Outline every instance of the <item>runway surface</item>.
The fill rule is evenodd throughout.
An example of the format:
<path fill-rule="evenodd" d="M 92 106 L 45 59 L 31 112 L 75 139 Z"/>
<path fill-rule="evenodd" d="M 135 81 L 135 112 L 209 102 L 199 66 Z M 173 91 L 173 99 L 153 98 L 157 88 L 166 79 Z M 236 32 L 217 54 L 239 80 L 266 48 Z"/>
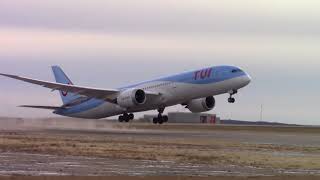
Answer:
<path fill-rule="evenodd" d="M 278 173 L 271 170 L 259 169 L 251 167 L 236 167 L 230 166 L 228 167 L 189 163 L 178 163 L 171 161 L 132 160 L 124 159 L 99 158 L 78 156 L 60 156 L 40 154 L 16 153 L 0 153 L 0 159 L 1 163 L 0 168 L 0 175 L 30 175 L 35 176 L 58 175 L 94 176 L 154 176 L 215 176 L 219 175 L 240 176 L 248 176 L 270 174 Z M 284 171 L 280 173 L 290 174 L 295 173 L 301 174 L 309 173 L 317 173 L 310 171 Z"/>

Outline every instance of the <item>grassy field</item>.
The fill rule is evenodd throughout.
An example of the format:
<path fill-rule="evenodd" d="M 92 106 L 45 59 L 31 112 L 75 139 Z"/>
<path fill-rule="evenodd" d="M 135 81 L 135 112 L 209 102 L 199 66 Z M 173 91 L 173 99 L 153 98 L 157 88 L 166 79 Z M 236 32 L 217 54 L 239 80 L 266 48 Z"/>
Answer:
<path fill-rule="evenodd" d="M 92 156 L 99 157 L 120 158 L 153 160 L 170 160 L 180 162 L 232 165 L 245 166 L 251 166 L 265 168 L 298 169 L 304 169 L 309 170 L 320 169 L 320 146 L 315 146 L 278 145 L 272 144 L 262 144 L 242 143 L 235 140 L 224 140 L 211 138 L 183 137 L 176 137 L 164 138 L 160 137 L 136 136 L 132 137 L 128 136 L 121 136 L 117 137 L 105 135 L 102 133 L 93 133 L 87 134 L 74 131 L 8 131 L 0 133 L 0 151 L 7 152 L 21 152 L 51 154 L 59 155 Z M 157 129 L 167 128 L 172 126 L 162 126 Z M 210 129 L 212 127 L 202 127 Z M 250 129 L 245 130 L 250 132 Z"/>
<path fill-rule="evenodd" d="M 53 176 L 47 177 L 25 177 L 17 176 L 15 177 L 0 177 L 0 180 L 107 180 L 150 180 L 148 179 L 157 180 L 164 180 L 162 179 L 171 180 L 210 180 L 214 179 L 223 180 L 248 180 L 246 179 L 255 180 L 271 180 L 269 179 L 276 180 L 317 180 L 320 178 L 316 176 L 285 176 L 259 177 L 233 177 L 227 176 L 221 177 L 223 176 L 213 177 L 78 177 L 74 176 L 66 177 L 51 177 Z"/>

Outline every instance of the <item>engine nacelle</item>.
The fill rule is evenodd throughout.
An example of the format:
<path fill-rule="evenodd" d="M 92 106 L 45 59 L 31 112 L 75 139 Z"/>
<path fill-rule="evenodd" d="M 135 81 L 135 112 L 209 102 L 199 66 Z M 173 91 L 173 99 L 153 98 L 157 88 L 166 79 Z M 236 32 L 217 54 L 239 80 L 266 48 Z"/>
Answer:
<path fill-rule="evenodd" d="M 215 106 L 215 98 L 212 96 L 208 96 L 210 97 L 195 99 L 190 101 L 187 105 L 187 107 L 191 112 L 196 113 L 204 112 L 212 110 Z"/>
<path fill-rule="evenodd" d="M 134 107 L 139 105 L 143 105 L 146 101 L 146 96 L 144 91 L 140 89 L 129 89 L 120 93 L 120 94 L 117 99 L 117 103 L 122 107 L 127 108 Z"/>

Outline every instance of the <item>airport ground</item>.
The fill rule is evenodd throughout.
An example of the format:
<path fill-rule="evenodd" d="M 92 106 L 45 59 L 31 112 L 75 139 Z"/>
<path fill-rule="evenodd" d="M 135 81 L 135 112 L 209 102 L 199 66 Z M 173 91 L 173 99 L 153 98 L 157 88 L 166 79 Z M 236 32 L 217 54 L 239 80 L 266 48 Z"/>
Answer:
<path fill-rule="evenodd" d="M 252 179 L 263 179 L 267 176 L 273 176 L 280 179 L 309 178 L 317 179 L 320 174 L 320 127 L 281 127 L 259 126 L 219 126 L 188 124 L 177 124 L 155 125 L 143 123 L 120 124 L 101 121 L 92 121 L 68 119 L 26 120 L 25 119 L 11 120 L 1 118 L 0 123 L 0 175 L 7 176 L 24 175 L 49 176 L 53 175 L 82 176 L 128 176 L 132 179 L 146 177 L 160 178 L 166 176 L 183 179 L 188 178 L 202 178 L 216 176 L 223 179 L 244 179 L 248 176 Z"/>

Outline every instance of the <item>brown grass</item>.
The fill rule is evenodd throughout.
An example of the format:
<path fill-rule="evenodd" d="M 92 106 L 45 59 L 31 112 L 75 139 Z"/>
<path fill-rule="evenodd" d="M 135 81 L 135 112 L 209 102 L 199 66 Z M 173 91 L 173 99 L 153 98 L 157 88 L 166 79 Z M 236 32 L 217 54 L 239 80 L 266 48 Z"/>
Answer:
<path fill-rule="evenodd" d="M 53 176 L 45 177 L 30 177 L 17 176 L 13 177 L 0 177 L 0 180 L 107 180 L 150 180 L 164 180 L 162 179 L 169 180 L 210 180 L 214 179 L 225 180 L 248 180 L 246 179 L 253 180 L 271 180 L 269 179 L 276 180 L 306 180 L 304 179 L 313 180 L 317 180 L 320 178 L 317 176 L 271 176 L 266 177 L 262 176 L 258 177 L 254 176 L 255 177 L 232 177 L 228 176 L 206 177 L 153 177 L 155 176 L 149 177 L 124 177 L 126 176 L 120 177 L 122 176 L 116 177 L 82 177 L 70 176 L 64 177 L 56 176 L 58 177 Z"/>
<path fill-rule="evenodd" d="M 117 137 L 109 137 L 102 134 L 90 134 L 90 136 L 75 133 L 69 134 L 64 134 L 53 132 L 40 132 L 33 133 L 23 132 L 18 132 L 0 133 L 0 151 L 21 152 L 38 153 L 62 155 L 89 156 L 117 158 L 142 159 L 155 160 L 171 160 L 175 161 L 199 163 L 233 165 L 276 168 L 293 169 L 320 169 L 320 158 L 318 155 L 320 152 L 320 147 L 305 147 L 295 146 L 273 145 L 244 144 L 236 142 L 204 138 L 200 139 L 184 138 L 174 138 L 166 139 L 139 137 L 127 137 L 123 136 Z"/>

